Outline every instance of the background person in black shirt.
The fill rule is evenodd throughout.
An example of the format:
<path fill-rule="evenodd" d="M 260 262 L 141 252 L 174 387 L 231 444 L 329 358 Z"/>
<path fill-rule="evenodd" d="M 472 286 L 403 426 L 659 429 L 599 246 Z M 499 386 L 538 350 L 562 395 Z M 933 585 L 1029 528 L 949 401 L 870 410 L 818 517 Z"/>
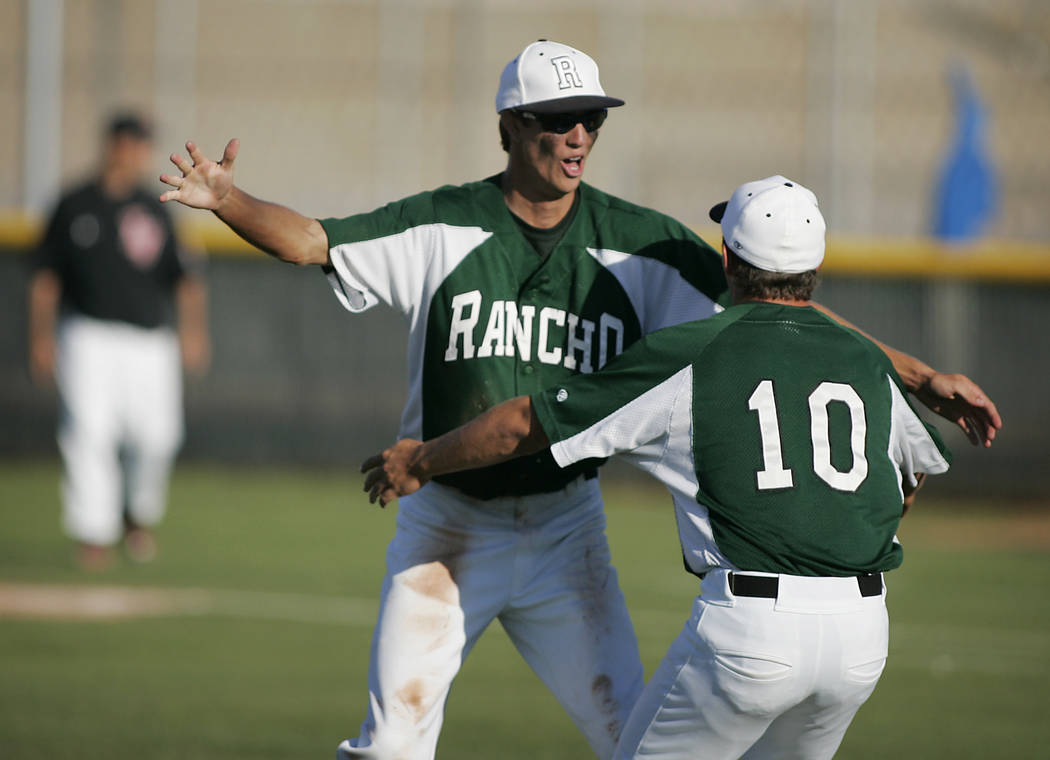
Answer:
<path fill-rule="evenodd" d="M 104 568 L 112 559 L 112 546 L 123 538 L 130 557 L 144 562 L 156 553 L 152 529 L 164 515 L 169 472 L 183 435 L 180 359 L 189 372 L 202 373 L 211 357 L 206 320 L 206 296 L 198 265 L 179 247 L 170 216 L 153 194 L 141 186 L 152 164 L 151 126 L 133 113 L 115 116 L 106 130 L 101 166 L 95 177 L 63 194 L 53 212 L 33 257 L 29 296 L 29 368 L 36 382 L 56 381 L 62 404 L 58 438 L 65 469 L 62 492 L 64 529 L 79 544 L 78 559 L 87 570 Z"/>

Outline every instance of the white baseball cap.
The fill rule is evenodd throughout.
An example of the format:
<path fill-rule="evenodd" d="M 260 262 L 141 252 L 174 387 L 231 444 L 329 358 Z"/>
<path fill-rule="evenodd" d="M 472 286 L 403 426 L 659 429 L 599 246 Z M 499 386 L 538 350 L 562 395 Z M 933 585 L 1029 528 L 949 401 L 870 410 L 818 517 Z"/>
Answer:
<path fill-rule="evenodd" d="M 600 83 L 597 64 L 588 55 L 567 45 L 547 40 L 540 40 L 529 45 L 515 58 L 507 64 L 502 73 L 496 99 L 496 111 L 501 112 L 508 109 L 523 108 L 538 112 L 569 112 L 623 106 L 623 100 L 606 96 Z"/>
<path fill-rule="evenodd" d="M 743 184 L 735 190 L 730 199 L 713 206 L 709 213 L 712 220 L 721 223 L 722 236 L 730 250 L 742 259 L 762 270 L 792 274 L 818 269 L 824 258 L 826 226 L 814 192 L 780 175 Z"/>

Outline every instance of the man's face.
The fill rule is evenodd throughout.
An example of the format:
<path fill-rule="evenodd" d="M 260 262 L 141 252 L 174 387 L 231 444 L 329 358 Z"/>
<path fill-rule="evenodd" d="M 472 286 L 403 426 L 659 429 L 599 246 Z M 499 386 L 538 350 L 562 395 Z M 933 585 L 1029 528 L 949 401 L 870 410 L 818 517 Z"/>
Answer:
<path fill-rule="evenodd" d="M 604 112 L 589 111 L 569 114 L 510 114 L 508 129 L 511 135 L 511 156 L 512 174 L 516 183 L 525 183 L 527 189 L 541 196 L 555 199 L 575 191 L 582 179 L 587 158 L 598 136 L 599 127 L 604 119 Z"/>
<path fill-rule="evenodd" d="M 136 180 L 140 180 L 145 177 L 151 167 L 152 155 L 152 142 L 147 139 L 125 134 L 119 134 L 108 139 L 107 161 L 110 166 L 120 171 L 123 175 Z"/>

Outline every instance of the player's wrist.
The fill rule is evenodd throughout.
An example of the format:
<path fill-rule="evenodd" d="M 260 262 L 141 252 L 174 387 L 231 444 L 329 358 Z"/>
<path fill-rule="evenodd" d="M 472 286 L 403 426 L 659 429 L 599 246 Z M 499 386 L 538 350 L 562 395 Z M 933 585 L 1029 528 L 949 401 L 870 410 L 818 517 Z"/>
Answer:
<path fill-rule="evenodd" d="M 426 442 L 418 445 L 412 453 L 409 459 L 407 470 L 410 475 L 422 483 L 427 481 L 434 475 L 431 471 L 432 459 L 429 455 L 432 449 L 432 442 Z"/>
<path fill-rule="evenodd" d="M 235 210 L 238 200 L 237 196 L 239 192 L 235 186 L 231 186 L 222 196 L 216 195 L 215 205 L 212 209 L 213 213 L 226 223 L 235 215 Z"/>
<path fill-rule="evenodd" d="M 901 360 L 897 369 L 903 383 L 908 390 L 915 393 L 928 388 L 939 373 L 934 369 L 917 358 L 904 354 L 900 354 Z"/>

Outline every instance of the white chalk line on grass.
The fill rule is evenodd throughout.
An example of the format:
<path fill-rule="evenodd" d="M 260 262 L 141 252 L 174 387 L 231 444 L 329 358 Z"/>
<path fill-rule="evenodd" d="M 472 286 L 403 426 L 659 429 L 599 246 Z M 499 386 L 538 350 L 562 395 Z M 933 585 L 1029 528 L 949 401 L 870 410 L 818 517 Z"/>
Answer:
<path fill-rule="evenodd" d="M 0 619 L 24 619 L 63 621 L 126 620 L 153 617 L 213 617 L 356 626 L 373 626 L 379 605 L 376 599 L 280 592 L 185 588 L 58 585 L 0 582 Z M 890 623 L 890 667 L 923 670 L 944 678 L 956 673 L 973 673 L 993 676 L 1050 677 L 1050 631 L 915 623 Z M 670 637 L 679 629 L 685 619 L 669 610 L 636 608 L 631 612 L 636 624 L 666 626 Z"/>
<path fill-rule="evenodd" d="M 113 586 L 88 586 L 0 583 L 0 619 L 8 618 L 77 621 L 126 619 L 173 616 L 215 616 L 314 623 L 332 623 L 350 625 L 370 625 L 375 622 L 378 605 L 376 600 L 293 593 L 227 590 Z"/>

